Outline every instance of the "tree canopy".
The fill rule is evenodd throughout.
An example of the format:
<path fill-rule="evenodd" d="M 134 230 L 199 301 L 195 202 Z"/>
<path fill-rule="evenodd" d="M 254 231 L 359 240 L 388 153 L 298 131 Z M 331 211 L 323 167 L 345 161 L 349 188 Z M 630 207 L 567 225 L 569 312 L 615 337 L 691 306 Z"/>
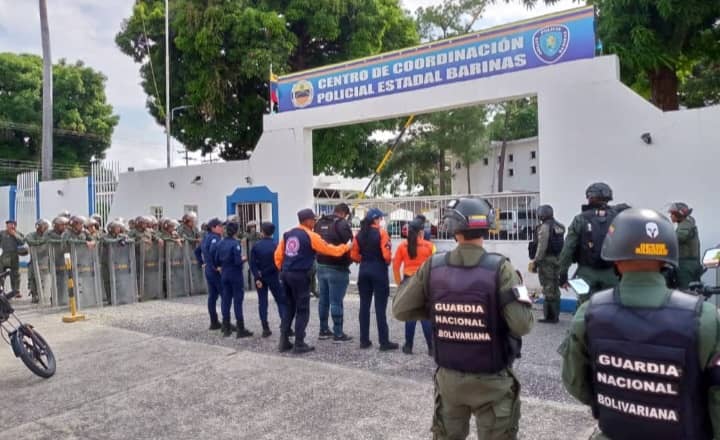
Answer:
<path fill-rule="evenodd" d="M 105 89 L 105 76 L 80 62 L 72 65 L 61 59 L 53 68 L 54 96 L 54 130 L 53 139 L 55 168 L 65 168 L 67 173 L 54 173 L 59 177 L 77 174 L 76 170 L 86 166 L 92 157 L 102 158 L 111 141 L 113 131 L 119 120 L 106 100 Z M 0 53 L 0 156 L 4 159 L 26 161 L 39 161 L 41 149 L 42 105 L 42 58 L 35 55 L 24 54 Z M 6 181 L 13 179 L 12 172 L 6 172 L 1 178 Z"/>
<path fill-rule="evenodd" d="M 262 132 L 262 117 L 268 106 L 268 81 L 270 64 L 276 74 L 298 71 L 408 46 L 418 42 L 412 19 L 403 12 L 397 0 L 230 0 L 224 1 L 176 0 L 171 3 L 170 17 L 171 37 L 171 106 L 191 106 L 174 120 L 171 134 L 192 150 L 211 151 L 218 149 L 223 159 L 244 159 L 253 150 Z M 124 21 L 116 41 L 121 50 L 141 65 L 142 85 L 148 97 L 147 107 L 159 124 L 164 125 L 164 2 L 160 0 L 136 0 L 132 16 Z M 314 134 L 315 172 L 334 171 L 354 175 L 367 175 L 375 164 L 377 145 L 368 140 L 376 125 L 366 124 L 356 127 L 321 130 Z M 369 150 L 369 154 L 357 154 L 358 145 Z"/>

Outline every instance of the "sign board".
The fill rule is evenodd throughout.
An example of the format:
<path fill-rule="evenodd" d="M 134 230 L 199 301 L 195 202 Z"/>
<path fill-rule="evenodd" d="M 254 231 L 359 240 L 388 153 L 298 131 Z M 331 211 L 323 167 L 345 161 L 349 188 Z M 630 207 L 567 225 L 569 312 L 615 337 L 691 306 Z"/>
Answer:
<path fill-rule="evenodd" d="M 292 74 L 280 77 L 276 87 L 281 112 L 324 106 L 388 95 L 535 68 L 563 62 L 594 57 L 596 45 L 594 23 L 594 8 L 590 6 L 575 9 L 410 48 L 361 59 Z"/>

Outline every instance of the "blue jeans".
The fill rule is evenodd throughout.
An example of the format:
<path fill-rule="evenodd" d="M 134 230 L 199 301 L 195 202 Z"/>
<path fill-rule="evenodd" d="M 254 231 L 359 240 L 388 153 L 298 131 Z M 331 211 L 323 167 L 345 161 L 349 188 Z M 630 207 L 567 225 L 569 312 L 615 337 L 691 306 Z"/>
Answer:
<path fill-rule="evenodd" d="M 328 315 L 332 315 L 333 325 L 333 335 L 340 337 L 343 333 L 343 318 L 344 314 L 343 301 L 345 295 L 349 284 L 349 273 L 346 269 L 323 265 L 318 265 L 317 276 L 319 286 L 319 298 L 318 309 L 320 324 L 320 331 L 329 331 L 329 322 Z"/>
<path fill-rule="evenodd" d="M 411 348 L 413 347 L 416 325 L 417 321 L 406 321 L 405 326 L 405 345 Z M 421 320 L 420 322 L 425 339 L 427 343 L 428 349 L 430 349 L 432 344 L 432 330 L 431 325 L 429 320 Z"/>
<path fill-rule="evenodd" d="M 379 342 L 382 345 L 389 343 L 389 331 L 386 316 L 386 311 L 389 295 L 389 279 L 387 266 L 382 263 L 365 263 L 360 265 L 358 280 L 358 288 L 360 296 L 360 309 L 359 313 L 360 331 L 360 343 L 369 343 L 370 309 L 374 297 Z"/>
<path fill-rule="evenodd" d="M 268 320 L 268 290 L 270 290 L 278 308 L 279 315 L 281 322 L 286 312 L 287 305 L 287 301 L 279 279 L 279 274 L 276 275 L 262 278 L 263 287 L 257 289 L 259 313 L 261 323 L 266 324 Z"/>
<path fill-rule="evenodd" d="M 217 299 L 221 296 L 222 290 L 221 275 L 217 272 L 210 272 L 206 270 L 205 275 L 208 287 L 208 312 L 212 323 L 218 322 L 217 305 Z"/>
<path fill-rule="evenodd" d="M 244 291 L 243 279 L 242 274 L 230 274 L 222 277 L 222 289 L 221 309 L 223 322 L 230 322 L 230 311 L 231 305 L 233 306 L 235 315 L 237 322 L 244 323 L 243 309 Z"/>

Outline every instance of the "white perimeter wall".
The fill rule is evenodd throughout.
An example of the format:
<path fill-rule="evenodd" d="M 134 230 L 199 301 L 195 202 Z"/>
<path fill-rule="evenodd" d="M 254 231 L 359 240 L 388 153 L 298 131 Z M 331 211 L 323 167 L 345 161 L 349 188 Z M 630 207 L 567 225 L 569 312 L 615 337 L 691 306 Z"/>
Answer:
<path fill-rule="evenodd" d="M 44 181 L 39 183 L 40 212 L 38 214 L 39 218 L 43 218 L 51 220 L 61 212 L 65 210 L 69 211 L 74 215 L 81 215 L 86 216 L 89 214 L 88 191 L 88 177 L 81 177 L 63 180 Z M 59 190 L 62 194 L 58 193 Z"/>
<path fill-rule="evenodd" d="M 4 186 L 0 188 L 0 229 L 4 229 L 4 222 L 10 218 L 11 211 L 10 210 L 10 186 Z"/>

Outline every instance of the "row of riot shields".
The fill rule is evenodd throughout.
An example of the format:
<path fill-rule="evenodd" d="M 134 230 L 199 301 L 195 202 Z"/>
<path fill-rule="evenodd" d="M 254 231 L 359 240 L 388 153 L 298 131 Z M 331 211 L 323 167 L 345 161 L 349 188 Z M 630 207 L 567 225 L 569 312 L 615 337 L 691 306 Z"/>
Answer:
<path fill-rule="evenodd" d="M 202 269 L 195 260 L 192 243 L 165 242 L 163 247 L 156 242 L 148 243 L 143 241 L 138 243 L 129 242 L 105 243 L 90 248 L 86 243 L 50 243 L 30 247 L 31 259 L 41 305 L 47 306 L 66 306 L 68 302 L 68 272 L 65 259 L 70 258 L 74 290 L 79 308 L 98 307 L 105 304 L 118 305 L 163 298 L 175 298 L 206 293 L 207 289 Z"/>

